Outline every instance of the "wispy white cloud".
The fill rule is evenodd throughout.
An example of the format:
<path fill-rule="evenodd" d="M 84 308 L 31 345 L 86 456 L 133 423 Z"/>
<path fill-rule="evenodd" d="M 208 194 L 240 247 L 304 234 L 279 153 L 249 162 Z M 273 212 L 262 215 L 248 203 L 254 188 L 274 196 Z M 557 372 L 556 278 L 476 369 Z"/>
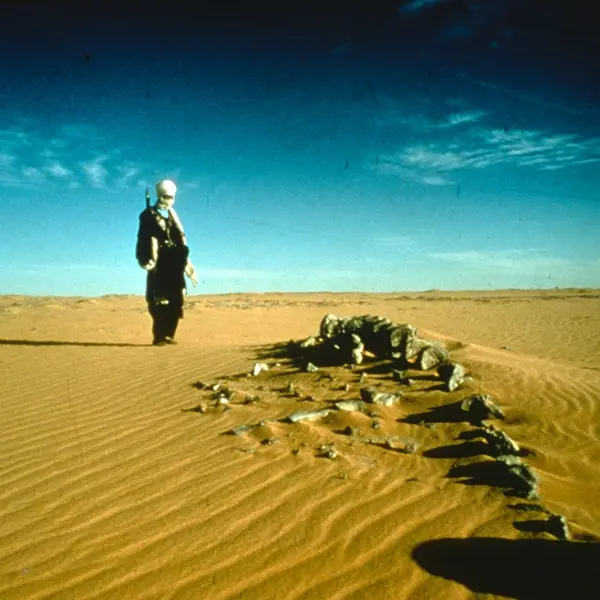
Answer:
<path fill-rule="evenodd" d="M 600 138 L 587 138 L 574 134 L 558 134 L 535 130 L 522 130 L 508 131 L 501 129 L 488 129 L 477 127 L 450 138 L 443 138 L 424 144 L 407 144 L 396 152 L 383 155 L 379 155 L 375 169 L 381 173 L 396 174 L 432 185 L 443 185 L 450 183 L 449 174 L 459 177 L 461 171 L 472 169 L 482 169 L 497 165 L 531 168 L 544 171 L 563 169 L 571 166 L 592 164 L 600 162 Z"/>
<path fill-rule="evenodd" d="M 401 163 L 401 159 L 396 155 L 385 155 L 377 157 L 373 169 L 381 174 L 397 176 L 405 180 L 423 184 L 440 186 L 449 185 L 455 185 L 455 182 L 450 178 L 444 175 L 428 172 L 423 169 L 416 168 L 413 166 L 405 166 Z"/>
<path fill-rule="evenodd" d="M 32 144 L 32 136 L 29 132 L 16 128 L 6 128 L 4 129 L 0 129 L 0 151 L 8 151 Z"/>
<path fill-rule="evenodd" d="M 588 106 L 581 106 L 577 107 L 565 104 L 556 97 L 552 97 L 547 94 L 542 95 L 519 89 L 515 89 L 504 85 L 474 77 L 467 72 L 457 69 L 455 72 L 457 76 L 472 83 L 474 83 L 497 94 L 514 98 L 536 107 L 541 107 L 559 110 L 570 114 L 589 113 L 598 114 L 599 110 Z"/>
<path fill-rule="evenodd" d="M 60 179 L 69 178 L 73 175 L 72 171 L 66 168 L 58 161 L 52 161 L 45 166 L 45 170 L 51 175 L 56 178 Z"/>
<path fill-rule="evenodd" d="M 116 168 L 119 174 L 116 182 L 118 186 L 122 188 L 127 187 L 131 184 L 133 178 L 138 175 L 139 169 L 130 164 L 121 165 Z"/>
<path fill-rule="evenodd" d="M 81 163 L 81 167 L 89 183 L 96 188 L 106 188 L 106 178 L 108 174 L 108 170 L 102 164 L 108 160 L 108 155 L 101 155 L 92 160 L 92 161 Z"/>
<path fill-rule="evenodd" d="M 449 127 L 466 123 L 472 123 L 477 121 L 486 115 L 487 113 L 483 111 L 468 111 L 470 112 L 452 113 L 448 115 L 446 123 L 441 125 L 445 127 Z"/>
<path fill-rule="evenodd" d="M 428 106 L 427 99 L 419 99 L 419 107 L 416 111 L 414 104 L 405 105 L 392 95 L 378 94 L 378 101 L 383 110 L 375 115 L 375 121 L 382 127 L 406 126 L 416 131 L 429 133 L 438 130 L 447 130 L 478 122 L 490 113 L 482 110 L 456 110 L 457 105 L 460 106 L 463 102 L 449 97 L 445 102 L 448 107 L 453 109 L 445 112 L 437 105 Z M 422 109 L 425 103 L 425 111 Z"/>
<path fill-rule="evenodd" d="M 21 174 L 25 181 L 33 184 L 37 184 L 42 183 L 46 180 L 46 176 L 44 172 L 40 169 L 35 167 L 25 166 L 21 168 Z"/>
<path fill-rule="evenodd" d="M 15 155 L 7 152 L 0 152 L 0 168 L 12 168 L 14 164 L 16 159 Z"/>
<path fill-rule="evenodd" d="M 540 251 L 532 249 L 509 249 L 502 251 L 481 251 L 477 250 L 457 252 L 444 252 L 430 253 L 429 256 L 433 259 L 455 264 L 467 269 L 474 269 L 492 272 L 501 271 L 521 275 L 533 275 L 543 272 L 552 272 L 561 275 L 567 272 L 585 274 L 595 274 L 600 282 L 600 260 L 590 261 L 575 261 L 560 257 L 546 255 Z"/>
<path fill-rule="evenodd" d="M 35 127 L 35 123 L 31 123 L 31 130 L 16 127 L 12 128 L 0 129 L 0 186 L 31 189 L 44 185 L 59 184 L 73 189 L 83 184 L 102 189 L 109 185 L 122 188 L 130 186 L 139 174 L 139 168 L 128 161 L 113 168 L 112 165 L 118 161 L 120 150 L 116 148 L 109 151 L 105 149 L 106 145 L 101 134 L 95 127 L 85 124 L 68 123 L 60 125 L 49 135 L 41 135 Z M 91 158 L 78 161 L 73 157 L 83 155 Z"/>

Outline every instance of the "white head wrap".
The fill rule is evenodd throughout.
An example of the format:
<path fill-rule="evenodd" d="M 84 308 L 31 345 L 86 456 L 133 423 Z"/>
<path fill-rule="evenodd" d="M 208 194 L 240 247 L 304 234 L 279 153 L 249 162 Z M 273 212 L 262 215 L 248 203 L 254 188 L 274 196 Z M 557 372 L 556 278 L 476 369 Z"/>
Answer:
<path fill-rule="evenodd" d="M 174 199 L 177 189 L 177 188 L 174 182 L 170 180 L 161 180 L 156 185 L 157 202 L 155 206 L 159 209 L 166 210 L 171 209 L 174 203 Z M 163 196 L 171 196 L 171 198 L 166 198 Z"/>
<path fill-rule="evenodd" d="M 170 180 L 161 180 L 156 185 L 156 193 L 158 198 L 164 195 L 172 196 L 174 197 L 177 191 L 177 188 L 174 182 Z"/>

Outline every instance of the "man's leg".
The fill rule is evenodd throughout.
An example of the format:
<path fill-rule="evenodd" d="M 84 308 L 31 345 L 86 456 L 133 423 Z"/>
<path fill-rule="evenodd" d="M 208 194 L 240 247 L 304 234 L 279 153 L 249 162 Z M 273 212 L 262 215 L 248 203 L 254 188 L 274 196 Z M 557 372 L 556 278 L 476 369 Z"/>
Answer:
<path fill-rule="evenodd" d="M 150 312 L 153 320 L 152 332 L 153 334 L 153 345 L 163 345 L 168 334 L 169 326 L 169 321 L 168 306 L 162 305 L 157 305 L 152 308 Z"/>
<path fill-rule="evenodd" d="M 165 325 L 165 335 L 167 343 L 175 343 L 175 336 L 179 321 L 181 310 L 178 306 L 169 306 L 168 316 Z"/>

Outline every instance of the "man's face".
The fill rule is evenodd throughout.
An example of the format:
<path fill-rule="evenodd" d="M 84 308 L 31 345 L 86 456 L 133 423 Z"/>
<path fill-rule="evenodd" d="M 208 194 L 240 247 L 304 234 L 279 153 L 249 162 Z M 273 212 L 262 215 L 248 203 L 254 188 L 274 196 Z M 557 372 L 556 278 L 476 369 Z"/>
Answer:
<path fill-rule="evenodd" d="M 165 194 L 161 194 L 159 198 L 159 206 L 166 209 L 172 207 L 175 201 L 175 197 L 171 195 Z"/>

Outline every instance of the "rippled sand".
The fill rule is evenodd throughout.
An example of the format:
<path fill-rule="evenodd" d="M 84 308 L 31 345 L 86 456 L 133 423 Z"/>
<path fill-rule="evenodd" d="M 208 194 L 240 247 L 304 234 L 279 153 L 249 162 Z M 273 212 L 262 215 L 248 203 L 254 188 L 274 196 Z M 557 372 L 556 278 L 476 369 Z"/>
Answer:
<path fill-rule="evenodd" d="M 600 293 L 597 289 L 403 294 L 295 294 L 190 296 L 175 347 L 158 348 L 148 345 L 150 324 L 142 297 L 62 298 L 0 296 L 0 599 L 301 599 L 576 598 L 595 589 L 600 550 Z M 397 406 L 378 409 L 380 428 L 373 429 L 373 418 L 360 413 L 334 412 L 324 420 L 293 424 L 285 421 L 292 412 L 327 407 L 335 400 L 359 398 L 360 374 L 387 391 L 397 388 L 384 364 L 369 362 L 354 370 L 327 366 L 314 373 L 300 372 L 281 351 L 288 340 L 317 335 L 320 319 L 329 312 L 342 316 L 376 314 L 417 327 L 422 338 L 441 341 L 472 376 L 459 391 L 442 392 L 433 373 L 419 373 Z M 460 422 L 414 423 L 440 405 L 452 404 L 475 392 L 490 393 L 508 417 L 497 424 L 527 451 L 526 461 L 540 475 L 541 498 L 533 503 L 567 518 L 573 541 L 561 542 L 542 530 L 548 512 L 518 510 L 525 500 L 508 496 L 491 481 L 448 478 L 452 464 L 482 459 L 459 436 L 473 426 Z M 237 392 L 228 410 L 212 406 L 212 391 L 193 385 L 224 383 Z M 364 441 L 394 436 L 417 443 L 414 454 Z M 256 361 L 281 364 L 255 377 L 245 376 Z M 229 435 L 231 427 L 267 421 L 247 435 Z M 333 443 L 339 455 L 333 460 L 319 456 L 319 446 Z M 360 430 L 360 437 L 345 434 L 347 425 Z M 259 397 L 244 405 L 246 395 Z"/>

